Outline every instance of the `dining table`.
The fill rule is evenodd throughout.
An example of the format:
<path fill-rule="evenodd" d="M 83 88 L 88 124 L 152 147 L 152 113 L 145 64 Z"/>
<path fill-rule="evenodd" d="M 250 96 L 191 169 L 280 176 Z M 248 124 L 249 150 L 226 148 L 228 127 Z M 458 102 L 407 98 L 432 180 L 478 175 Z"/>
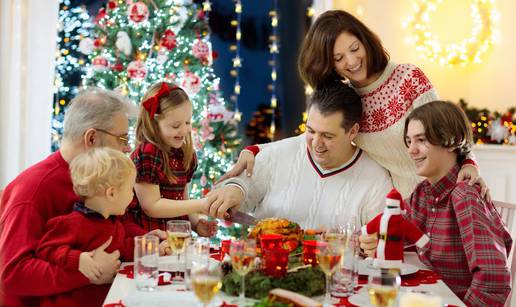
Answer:
<path fill-rule="evenodd" d="M 151 292 L 145 292 L 136 290 L 134 279 L 126 274 L 124 274 L 123 268 L 131 265 L 131 263 L 123 263 L 121 266 L 122 270 L 117 274 L 107 295 L 104 302 L 103 306 L 179 306 L 183 307 L 190 306 L 200 306 L 200 303 L 191 290 L 186 289 L 184 282 L 173 282 L 169 284 L 157 286 L 156 290 Z M 410 292 L 421 293 L 440 297 L 442 301 L 442 306 L 466 306 L 450 289 L 440 278 L 434 278 L 431 282 L 402 283 L 399 293 Z M 372 306 L 367 299 L 367 293 L 363 284 L 358 286 L 362 291 L 358 290 L 356 294 L 343 300 L 337 300 L 334 306 Z M 232 306 L 230 304 L 237 304 L 239 298 L 220 292 L 213 300 L 209 306 Z M 404 258 L 406 263 L 416 267 L 421 272 L 432 272 L 420 262 L 415 252 L 405 252 Z M 245 304 L 251 306 L 257 300 L 247 299 Z M 322 302 L 324 300 L 324 296 L 313 298 Z M 358 305 L 350 302 L 358 303 Z"/>

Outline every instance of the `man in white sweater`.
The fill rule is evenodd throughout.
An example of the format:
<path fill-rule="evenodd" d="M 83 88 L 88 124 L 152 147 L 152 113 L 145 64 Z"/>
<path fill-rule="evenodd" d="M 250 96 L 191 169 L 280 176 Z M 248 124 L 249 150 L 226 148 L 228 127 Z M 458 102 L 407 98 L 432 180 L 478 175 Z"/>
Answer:
<path fill-rule="evenodd" d="M 260 151 L 256 156 L 253 175 L 249 177 L 242 173 L 239 177 L 231 178 L 223 182 L 221 188 L 213 191 L 217 198 L 210 207 L 210 215 L 222 217 L 229 208 L 253 212 L 256 218 L 278 217 L 285 218 L 299 223 L 301 227 L 318 229 L 333 227 L 349 222 L 354 222 L 357 227 L 361 227 L 383 210 L 386 195 L 392 188 L 391 179 L 387 171 L 375 162 L 364 152 L 352 143 L 358 132 L 362 109 L 360 98 L 348 85 L 339 82 L 320 89 L 315 92 L 308 107 L 308 116 L 305 134 L 261 146 Z"/>

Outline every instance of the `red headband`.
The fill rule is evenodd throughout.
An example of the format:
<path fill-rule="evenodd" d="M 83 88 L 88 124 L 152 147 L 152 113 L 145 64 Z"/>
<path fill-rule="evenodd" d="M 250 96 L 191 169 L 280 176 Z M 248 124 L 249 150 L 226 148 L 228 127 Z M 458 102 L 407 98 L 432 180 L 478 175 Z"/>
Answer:
<path fill-rule="evenodd" d="M 154 119 L 154 114 L 158 111 L 159 107 L 159 99 L 162 97 L 167 95 L 172 91 L 178 88 L 177 86 L 172 87 L 171 89 L 169 88 L 167 83 L 166 82 L 162 82 L 160 89 L 157 94 L 154 95 L 143 102 L 143 106 L 147 111 L 148 112 L 151 119 Z"/>

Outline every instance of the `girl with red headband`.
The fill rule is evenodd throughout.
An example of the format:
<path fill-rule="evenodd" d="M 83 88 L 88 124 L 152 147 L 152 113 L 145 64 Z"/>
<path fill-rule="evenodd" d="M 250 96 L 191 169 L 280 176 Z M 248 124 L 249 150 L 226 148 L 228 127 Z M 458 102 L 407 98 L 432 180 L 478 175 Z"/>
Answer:
<path fill-rule="evenodd" d="M 216 221 L 209 221 L 199 218 L 197 213 L 207 211 L 209 204 L 208 198 L 188 200 L 188 184 L 191 180 L 197 165 L 197 158 L 192 144 L 191 131 L 192 105 L 186 92 L 176 85 L 165 82 L 160 82 L 151 86 L 144 96 L 140 107 L 136 130 L 136 138 L 137 146 L 131 157 L 137 169 L 135 189 L 136 194 L 128 210 L 128 216 L 143 228 L 148 230 L 157 229 L 166 230 L 166 222 L 171 219 L 181 219 L 190 220 L 193 229 L 201 236 L 213 236 L 217 230 Z"/>

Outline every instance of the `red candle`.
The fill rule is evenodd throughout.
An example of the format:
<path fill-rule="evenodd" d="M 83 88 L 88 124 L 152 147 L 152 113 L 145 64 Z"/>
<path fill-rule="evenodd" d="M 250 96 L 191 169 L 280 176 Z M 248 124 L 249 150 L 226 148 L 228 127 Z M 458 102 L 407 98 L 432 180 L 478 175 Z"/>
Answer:
<path fill-rule="evenodd" d="M 318 247 L 322 244 L 319 242 L 315 240 L 304 240 L 303 243 L 303 261 L 305 265 L 308 264 L 312 265 L 313 267 L 317 265 L 318 263 L 316 255 Z"/>
<path fill-rule="evenodd" d="M 265 234 L 260 236 L 260 246 L 263 252 L 264 250 L 280 248 L 282 247 L 283 237 L 282 235 L 278 234 Z"/>
<path fill-rule="evenodd" d="M 264 266 L 264 271 L 268 276 L 275 277 L 282 277 L 286 275 L 288 267 L 288 258 L 289 254 L 288 250 L 281 248 L 276 248 L 272 249 L 265 249 L 263 254 Z"/>

